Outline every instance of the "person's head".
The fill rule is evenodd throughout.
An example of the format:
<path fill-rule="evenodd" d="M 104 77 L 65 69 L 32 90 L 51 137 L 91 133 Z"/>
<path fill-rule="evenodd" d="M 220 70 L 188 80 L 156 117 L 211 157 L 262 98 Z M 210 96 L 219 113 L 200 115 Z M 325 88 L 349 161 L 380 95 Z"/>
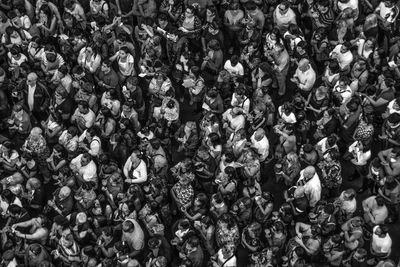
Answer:
<path fill-rule="evenodd" d="M 186 242 L 186 250 L 190 252 L 193 252 L 197 250 L 200 244 L 200 241 L 198 237 L 196 236 L 191 236 Z"/>
<path fill-rule="evenodd" d="M 120 46 L 119 53 L 119 57 L 122 59 L 126 59 L 130 53 L 129 54 L 129 50 L 126 46 L 122 46 L 121 48 Z"/>
<path fill-rule="evenodd" d="M 298 159 L 298 155 L 294 152 L 289 152 L 286 156 L 286 160 L 292 164 L 293 164 L 299 161 Z"/>
<path fill-rule="evenodd" d="M 245 6 L 246 11 L 247 11 L 251 13 L 252 13 L 257 10 L 257 5 L 252 1 L 250 1 L 246 3 Z"/>
<path fill-rule="evenodd" d="M 302 72 L 305 72 L 310 69 L 311 65 L 310 67 L 310 63 L 308 59 L 303 58 L 303 59 L 300 60 L 298 65 L 298 69 Z"/>
<path fill-rule="evenodd" d="M 322 231 L 320 226 L 318 225 L 312 225 L 311 228 L 311 233 L 313 236 L 317 236 L 321 235 L 321 233 Z"/>
<path fill-rule="evenodd" d="M 280 10 L 278 10 L 281 15 L 283 15 L 287 13 L 290 7 L 290 5 L 289 1 L 283 0 L 285 1 L 283 1 L 276 7 Z"/>
<path fill-rule="evenodd" d="M 192 66 L 190 69 L 189 74 L 195 77 L 196 79 L 200 77 L 201 71 L 199 67 L 197 66 Z"/>
<path fill-rule="evenodd" d="M 204 146 L 200 146 L 197 152 L 197 154 L 198 158 L 205 161 L 206 160 L 210 158 L 210 155 L 208 151 L 208 148 Z"/>
<path fill-rule="evenodd" d="M 343 43 L 340 49 L 340 53 L 342 53 L 343 54 L 348 52 L 349 50 L 350 52 L 351 44 L 351 43 L 347 41 Z"/>
<path fill-rule="evenodd" d="M 122 224 L 122 231 L 127 233 L 131 233 L 134 232 L 135 228 L 135 226 L 133 222 L 129 220 L 125 220 Z"/>
<path fill-rule="evenodd" d="M 75 5 L 75 0 L 65 0 L 64 3 L 64 7 L 67 9 L 72 11 L 74 9 Z"/>
<path fill-rule="evenodd" d="M 313 178 L 316 173 L 316 171 L 314 167 L 312 166 L 307 166 L 304 170 L 304 174 L 303 172 L 304 177 L 307 181 Z"/>
<path fill-rule="evenodd" d="M 83 100 L 82 100 L 78 102 L 78 109 L 80 113 L 85 114 L 89 113 L 89 105 L 87 101 Z"/>
<path fill-rule="evenodd" d="M 39 256 L 40 255 L 42 251 L 42 247 L 39 244 L 35 243 L 31 245 L 30 244 L 28 252 L 29 256 L 34 258 Z"/>
<path fill-rule="evenodd" d="M 88 153 L 84 153 L 81 158 L 81 165 L 84 166 L 88 165 L 92 160 L 92 156 Z"/>
<path fill-rule="evenodd" d="M 324 14 L 328 12 L 329 10 L 330 5 L 330 1 L 328 0 L 319 0 L 317 3 L 317 7 L 318 11 Z"/>
<path fill-rule="evenodd" d="M 39 140 L 40 136 L 41 138 L 42 133 L 42 129 L 38 127 L 34 127 L 34 129 L 33 127 L 30 133 L 30 137 L 34 140 Z"/>
<path fill-rule="evenodd" d="M 303 55 L 304 55 L 308 52 L 306 51 L 307 49 L 308 44 L 305 41 L 301 40 L 296 46 L 296 50 L 298 54 Z"/>
<path fill-rule="evenodd" d="M 383 2 L 386 8 L 391 8 L 395 5 L 396 1 L 392 0 L 387 0 L 383 1 Z"/>
<path fill-rule="evenodd" d="M 40 7 L 39 12 L 39 17 L 42 17 L 48 20 L 49 23 L 52 17 L 52 12 L 50 8 L 47 4 L 44 4 Z"/>
<path fill-rule="evenodd" d="M 112 63 L 109 59 L 104 59 L 101 66 L 101 71 L 107 74 L 108 73 L 111 71 L 111 67 Z"/>
<path fill-rule="evenodd" d="M 221 49 L 221 47 L 219 41 L 215 39 L 213 39 L 209 41 L 207 45 L 207 46 L 210 50 L 217 51 Z"/>
<path fill-rule="evenodd" d="M 305 188 L 302 186 L 298 186 L 295 190 L 293 194 L 294 198 L 298 199 L 299 198 L 304 197 L 305 193 Z"/>
<path fill-rule="evenodd" d="M 186 18 L 193 18 L 191 17 L 195 16 L 195 8 L 192 6 L 187 6 L 185 10 L 185 14 L 184 12 Z"/>
<path fill-rule="evenodd" d="M 387 235 L 389 230 L 388 226 L 383 224 L 384 225 L 380 225 L 375 229 L 374 234 L 375 234 L 381 238 L 387 237 L 385 236 Z"/>
<path fill-rule="evenodd" d="M 279 43 L 277 43 L 276 45 L 275 43 L 274 51 L 278 53 L 282 52 L 283 50 L 284 52 L 284 48 L 285 49 L 283 44 Z"/>
<path fill-rule="evenodd" d="M 221 249 L 222 254 L 224 259 L 229 259 L 233 254 L 234 256 L 235 249 L 235 245 L 231 243 L 227 243 L 229 244 L 225 244 Z"/>
<path fill-rule="evenodd" d="M 200 207 L 201 208 L 205 208 L 207 203 L 208 203 L 208 198 L 206 194 L 202 193 L 198 193 L 195 198 L 193 202 L 194 206 Z"/>
<path fill-rule="evenodd" d="M 36 84 L 38 77 L 36 73 L 32 72 L 28 74 L 27 79 L 27 85 L 32 86 L 34 86 Z"/>
<path fill-rule="evenodd" d="M 135 149 L 131 154 L 130 158 L 132 162 L 137 162 L 141 160 L 142 156 L 141 152 L 140 151 Z"/>
<path fill-rule="evenodd" d="M 387 119 L 387 124 L 389 128 L 395 128 L 399 126 L 400 122 L 400 114 L 396 113 L 392 113 L 392 115 L 391 113 Z"/>
<path fill-rule="evenodd" d="M 137 89 L 138 81 L 137 77 L 133 77 L 131 76 L 127 78 L 126 85 L 128 89 L 132 92 L 133 92 Z"/>
<path fill-rule="evenodd" d="M 375 199 L 376 203 L 379 207 L 383 207 L 385 205 L 385 201 L 381 196 L 377 196 Z"/>

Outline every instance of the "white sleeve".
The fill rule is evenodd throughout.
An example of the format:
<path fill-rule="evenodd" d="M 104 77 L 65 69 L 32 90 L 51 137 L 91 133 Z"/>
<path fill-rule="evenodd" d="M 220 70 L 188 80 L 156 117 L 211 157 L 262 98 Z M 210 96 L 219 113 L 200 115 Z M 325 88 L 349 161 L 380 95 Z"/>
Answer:
<path fill-rule="evenodd" d="M 139 169 L 140 170 L 136 171 L 136 175 L 137 173 L 138 175 L 137 179 L 133 179 L 132 182 L 133 183 L 142 183 L 147 181 L 147 167 L 146 165 L 142 160 L 138 167 Z"/>
<path fill-rule="evenodd" d="M 89 149 L 88 153 L 93 156 L 97 156 L 99 155 L 100 147 L 100 142 L 97 138 L 96 140 L 92 140 L 92 142 L 90 144 L 90 151 Z"/>
<path fill-rule="evenodd" d="M 124 165 L 123 172 L 126 178 L 129 178 L 129 174 L 131 163 L 131 161 L 129 157 Z"/>
<path fill-rule="evenodd" d="M 96 178 L 97 170 L 96 166 L 94 162 L 91 162 L 90 164 L 89 162 L 90 168 L 86 168 L 84 173 L 82 175 L 83 179 L 87 181 L 89 181 L 93 179 L 95 176 Z"/>

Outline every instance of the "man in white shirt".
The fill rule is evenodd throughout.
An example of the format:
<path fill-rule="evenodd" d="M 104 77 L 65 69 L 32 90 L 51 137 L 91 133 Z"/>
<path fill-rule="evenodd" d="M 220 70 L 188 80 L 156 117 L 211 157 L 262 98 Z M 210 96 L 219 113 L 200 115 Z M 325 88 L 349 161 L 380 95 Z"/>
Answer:
<path fill-rule="evenodd" d="M 231 108 L 224 112 L 223 115 L 223 127 L 226 131 L 227 136 L 228 136 L 232 133 L 236 132 L 240 129 L 241 129 L 245 127 L 245 121 L 246 123 L 245 117 L 241 112 L 239 108 L 235 107 L 236 108 Z"/>
<path fill-rule="evenodd" d="M 230 60 L 227 60 L 224 65 L 224 69 L 228 71 L 233 77 L 239 77 L 239 78 L 243 77 L 244 73 L 244 69 L 242 64 L 239 62 L 239 58 L 237 55 L 233 55 Z"/>
<path fill-rule="evenodd" d="M 379 257 L 385 258 L 389 257 L 391 253 L 392 241 L 391 237 L 389 235 L 388 231 L 388 227 L 385 225 L 378 225 L 373 228 L 373 232 L 371 244 L 371 248 L 370 250 L 372 255 Z"/>
<path fill-rule="evenodd" d="M 334 48 L 330 54 L 331 59 L 337 59 L 338 62 L 340 67 L 341 71 L 349 71 L 350 69 L 350 64 L 352 63 L 353 59 L 353 55 L 351 51 L 350 52 L 351 44 L 352 43 L 346 42 L 342 44 L 339 44 Z"/>
<path fill-rule="evenodd" d="M 297 24 L 296 20 L 296 16 L 294 12 L 290 7 L 290 5 L 289 1 L 283 1 L 283 2 L 279 4 L 276 8 L 273 13 L 274 22 L 276 26 L 280 31 L 282 34 L 286 32 L 290 24 Z"/>
<path fill-rule="evenodd" d="M 251 146 L 257 153 L 259 157 L 259 161 L 262 162 L 268 157 L 269 153 L 269 141 L 265 133 L 264 129 L 260 128 L 253 133 L 253 134 L 250 139 L 251 141 Z"/>
<path fill-rule="evenodd" d="M 89 182 L 93 182 L 97 185 L 98 181 L 97 174 L 97 167 L 89 153 L 85 153 L 79 155 L 75 158 L 71 160 L 70 167 L 78 181 L 85 183 Z"/>
<path fill-rule="evenodd" d="M 293 77 L 291 81 L 295 83 L 301 91 L 308 94 L 310 92 L 314 85 L 316 80 L 316 73 L 312 67 L 308 59 L 304 58 L 300 60 L 300 61 Z"/>
<path fill-rule="evenodd" d="M 321 198 L 321 189 L 322 191 L 320 180 L 318 175 L 316 172 L 315 168 L 312 166 L 308 166 L 300 172 L 300 177 L 298 181 L 298 185 L 303 185 L 303 186 L 305 190 L 305 195 L 306 195 L 309 202 L 310 207 L 314 207 Z"/>

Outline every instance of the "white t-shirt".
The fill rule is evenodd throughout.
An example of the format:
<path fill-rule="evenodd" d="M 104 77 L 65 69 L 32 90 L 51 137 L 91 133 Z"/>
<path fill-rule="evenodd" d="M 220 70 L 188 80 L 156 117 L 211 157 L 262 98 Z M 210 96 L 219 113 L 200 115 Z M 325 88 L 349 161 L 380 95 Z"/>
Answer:
<path fill-rule="evenodd" d="M 353 59 L 353 55 L 351 51 L 349 49 L 347 52 L 343 53 L 340 52 L 342 45 L 343 44 L 339 44 L 333 49 L 330 55 L 332 56 L 334 52 L 335 53 L 337 54 L 337 58 L 339 65 L 342 70 L 349 66 L 352 63 Z"/>
<path fill-rule="evenodd" d="M 230 60 L 227 60 L 224 65 L 224 69 L 228 71 L 232 76 L 243 76 L 244 74 L 244 69 L 241 63 L 238 63 L 234 66 L 233 67 Z"/>
<path fill-rule="evenodd" d="M 321 198 L 321 193 L 322 189 L 319 177 L 317 173 L 315 173 L 315 175 L 308 181 L 304 184 L 305 193 L 308 199 L 309 203 L 311 207 L 314 207 Z M 299 181 L 304 180 L 304 170 L 300 171 L 300 176 Z"/>
<path fill-rule="evenodd" d="M 381 1 L 375 11 L 378 11 L 380 16 L 385 20 L 390 23 L 393 23 L 396 19 L 398 14 L 396 14 L 396 6 L 394 6 L 391 8 L 387 8 L 385 5 L 384 1 Z"/>
<path fill-rule="evenodd" d="M 250 140 L 251 139 L 252 146 L 257 152 L 258 153 L 260 162 L 265 160 L 268 156 L 269 152 L 269 142 L 267 137 L 265 136 L 259 141 L 258 142 L 255 138 L 255 133 L 251 136 Z"/>
<path fill-rule="evenodd" d="M 342 103 L 346 103 L 352 96 L 353 91 L 352 90 L 350 86 L 346 86 L 346 89 L 342 90 L 339 85 L 339 81 L 337 81 L 333 89 L 332 88 L 332 92 L 341 94 L 342 99 Z"/>
<path fill-rule="evenodd" d="M 101 143 L 100 139 L 96 136 L 95 136 L 90 143 L 90 145 L 88 153 L 92 155 L 93 156 L 98 156 L 100 152 L 101 147 Z M 83 142 L 86 137 L 86 134 L 87 130 L 85 130 L 81 135 L 79 138 L 79 142 Z"/>
<path fill-rule="evenodd" d="M 236 256 L 232 256 L 231 258 L 227 259 L 226 260 L 223 256 L 222 250 L 221 248 L 218 252 L 218 258 L 217 256 L 219 266 L 222 267 L 237 267 Z"/>
<path fill-rule="evenodd" d="M 373 234 L 372 238 L 371 247 L 372 251 L 376 252 L 377 253 L 387 253 L 389 254 L 391 252 L 392 240 L 388 233 L 386 235 L 384 238 L 382 238 L 375 234 L 375 230 L 379 227 L 378 225 L 373 228 Z"/>
<path fill-rule="evenodd" d="M 348 149 L 349 152 L 355 152 L 356 156 L 353 160 L 352 158 L 352 163 L 355 165 L 362 166 L 366 165 L 368 161 L 371 157 L 371 150 L 369 150 L 365 152 L 361 151 L 357 145 L 359 141 L 355 141 Z"/>
<path fill-rule="evenodd" d="M 76 158 L 72 159 L 70 164 L 71 168 L 77 170 L 77 171 L 82 177 L 86 182 L 93 182 L 97 184 L 97 167 L 93 160 L 90 161 L 87 165 L 83 166 L 82 167 L 81 160 L 83 154 L 79 154 Z"/>
<path fill-rule="evenodd" d="M 129 53 L 125 62 L 122 62 L 118 57 L 118 64 L 120 72 L 125 76 L 129 76 L 133 74 L 134 70 L 134 59 L 132 55 L 130 54 Z M 129 66 L 130 65 L 132 66 Z"/>
<path fill-rule="evenodd" d="M 132 172 L 132 176 L 137 178 L 135 179 L 133 179 L 131 183 L 142 183 L 147 181 L 147 167 L 144 161 L 142 159 L 140 162 L 138 166 L 133 170 L 132 169 L 132 162 L 130 157 L 129 157 L 126 162 L 124 166 L 124 170 L 123 170 L 125 177 L 131 179 L 129 172 Z"/>

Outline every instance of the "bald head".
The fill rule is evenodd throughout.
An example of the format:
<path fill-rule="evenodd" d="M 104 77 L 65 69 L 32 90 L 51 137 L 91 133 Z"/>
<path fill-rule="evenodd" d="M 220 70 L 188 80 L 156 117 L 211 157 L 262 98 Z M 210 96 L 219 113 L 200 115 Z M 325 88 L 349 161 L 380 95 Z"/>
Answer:
<path fill-rule="evenodd" d="M 299 70 L 303 72 L 307 71 L 310 67 L 310 63 L 308 59 L 304 58 L 300 60 L 298 66 Z"/>
<path fill-rule="evenodd" d="M 63 186 L 60 190 L 59 194 L 61 198 L 64 198 L 68 197 L 71 193 L 71 189 L 67 186 Z"/>
<path fill-rule="evenodd" d="M 33 86 L 35 85 L 38 78 L 37 74 L 33 72 L 32 72 L 28 74 L 27 79 L 27 83 L 28 85 Z"/>
<path fill-rule="evenodd" d="M 254 138 L 258 141 L 259 141 L 264 137 L 265 133 L 264 129 L 260 128 L 259 128 L 255 131 Z"/>
<path fill-rule="evenodd" d="M 309 180 L 310 179 L 315 175 L 316 171 L 314 167 L 313 166 L 309 166 L 304 169 L 304 173 L 303 174 L 305 179 Z"/>

